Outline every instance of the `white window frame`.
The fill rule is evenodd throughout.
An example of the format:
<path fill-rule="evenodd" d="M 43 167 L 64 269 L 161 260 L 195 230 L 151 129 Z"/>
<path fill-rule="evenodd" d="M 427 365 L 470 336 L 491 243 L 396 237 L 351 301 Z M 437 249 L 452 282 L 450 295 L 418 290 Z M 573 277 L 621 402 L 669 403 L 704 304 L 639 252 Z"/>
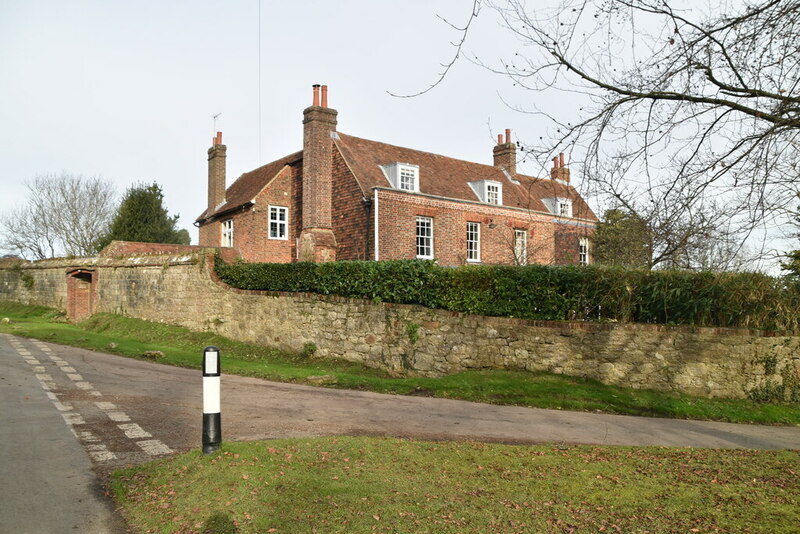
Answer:
<path fill-rule="evenodd" d="M 562 216 L 571 217 L 572 215 L 572 203 L 571 199 L 565 198 L 558 198 L 557 201 L 558 211 L 558 215 Z"/>
<path fill-rule="evenodd" d="M 268 238 L 278 240 L 288 240 L 288 231 L 289 215 L 287 207 L 270 205 L 268 208 Z M 283 214 L 283 220 L 280 219 L 279 214 Z M 273 224 L 274 225 L 275 232 L 273 232 Z"/>
<path fill-rule="evenodd" d="M 419 192 L 418 181 L 418 167 L 413 167 L 405 165 L 398 165 L 397 174 L 398 172 L 398 188 L 402 190 L 415 192 Z"/>
<path fill-rule="evenodd" d="M 467 262 L 480 262 L 480 223 L 476 222 L 467 222 Z"/>
<path fill-rule="evenodd" d="M 393 187 L 399 190 L 413 192 L 420 192 L 419 175 L 419 166 L 414 164 L 409 163 L 395 162 L 381 167 L 385 175 Z"/>
<path fill-rule="evenodd" d="M 415 242 L 416 258 L 421 259 L 433 259 L 434 255 L 434 241 L 433 218 L 425 216 L 417 216 L 415 220 L 415 225 L 416 229 L 415 234 L 416 238 Z M 427 228 L 427 231 L 423 231 Z"/>
<path fill-rule="evenodd" d="M 502 183 L 498 182 L 490 181 L 486 181 L 484 185 L 485 188 L 484 193 L 484 199 L 486 203 L 497 205 L 503 205 L 502 194 Z"/>
<path fill-rule="evenodd" d="M 521 229 L 514 229 L 514 254 L 517 265 L 527 265 L 528 261 L 527 236 L 527 230 Z"/>
<path fill-rule="evenodd" d="M 578 244 L 579 256 L 579 265 L 587 265 L 590 263 L 589 248 L 589 239 L 586 237 L 581 237 Z"/>
<path fill-rule="evenodd" d="M 233 218 L 229 218 L 221 222 L 221 247 L 232 248 L 234 245 L 234 235 Z"/>

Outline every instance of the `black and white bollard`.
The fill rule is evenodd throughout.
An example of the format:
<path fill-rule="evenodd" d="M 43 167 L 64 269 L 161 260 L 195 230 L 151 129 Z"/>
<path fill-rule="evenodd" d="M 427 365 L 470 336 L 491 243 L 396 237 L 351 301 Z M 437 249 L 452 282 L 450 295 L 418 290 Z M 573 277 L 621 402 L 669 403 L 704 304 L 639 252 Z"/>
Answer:
<path fill-rule="evenodd" d="M 220 449 L 221 437 L 220 390 L 221 385 L 220 370 L 220 358 L 219 349 L 213 346 L 209 346 L 204 349 L 202 371 L 203 369 L 203 424 L 202 447 L 204 455 Z"/>

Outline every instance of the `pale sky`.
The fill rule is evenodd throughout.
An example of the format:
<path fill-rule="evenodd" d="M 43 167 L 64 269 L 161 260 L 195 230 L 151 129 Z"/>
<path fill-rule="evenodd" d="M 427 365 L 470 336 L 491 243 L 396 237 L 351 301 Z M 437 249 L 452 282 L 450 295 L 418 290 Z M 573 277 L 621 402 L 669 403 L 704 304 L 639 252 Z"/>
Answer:
<path fill-rule="evenodd" d="M 467 21 L 473 0 L 340 0 L 336 2 L 248 0 L 212 1 L 203 0 L 0 0 L 0 214 L 25 202 L 24 182 L 42 174 L 62 173 L 103 177 L 114 183 L 121 197 L 127 187 L 140 182 L 161 184 L 169 213 L 180 214 L 179 226 L 189 230 L 194 244 L 198 239 L 193 223 L 207 203 L 207 151 L 214 133 L 213 115 L 222 112 L 216 123 L 228 148 L 227 168 L 228 186 L 241 174 L 302 148 L 302 110 L 310 105 L 313 83 L 329 85 L 329 106 L 338 110 L 338 130 L 351 135 L 491 165 L 496 135 L 508 127 L 525 147 L 547 134 L 552 125 L 541 116 L 521 113 L 506 105 L 544 109 L 568 121 L 579 117 L 574 94 L 526 92 L 512 86 L 511 80 L 460 60 L 437 88 L 417 98 L 397 98 L 387 94 L 420 92 L 437 79 L 443 63 L 451 59 L 459 34 L 437 17 L 462 25 Z M 494 64 L 520 45 L 499 24 L 496 14 L 485 7 L 474 22 L 464 53 Z M 548 175 L 549 169 L 532 162 L 518 164 L 519 171 L 536 176 Z M 573 183 L 581 190 L 580 169 L 572 168 Z M 603 208 L 590 198 L 590 204 L 600 216 Z M 260 45 L 260 114 L 259 109 L 259 41 Z"/>
<path fill-rule="evenodd" d="M 546 122 L 510 110 L 501 99 L 514 97 L 510 82 L 467 62 L 458 63 L 440 87 L 418 98 L 394 98 L 386 92 L 414 93 L 432 83 L 453 52 L 450 42 L 458 37 L 437 15 L 463 25 L 473 5 L 470 0 L 369 0 L 261 2 L 261 142 L 259 151 L 259 0 L 210 1 L 0 0 L 0 176 L 3 184 L 0 213 L 25 201 L 23 182 L 38 175 L 62 172 L 108 178 L 121 193 L 133 183 L 155 181 L 162 185 L 168 210 L 180 214 L 179 225 L 190 230 L 194 244 L 198 235 L 191 223 L 206 207 L 206 153 L 214 133 L 212 115 L 221 112 L 217 125 L 228 148 L 228 185 L 242 173 L 302 148 L 302 110 L 311 104 L 312 83 L 329 85 L 329 105 L 338 111 L 340 132 L 491 165 L 495 135 L 510 127 L 516 139 L 541 135 Z M 466 51 L 481 48 L 482 55 L 495 59 L 508 37 L 487 8 L 476 21 Z M 538 175 L 540 169 L 522 164 L 521 170 Z"/>

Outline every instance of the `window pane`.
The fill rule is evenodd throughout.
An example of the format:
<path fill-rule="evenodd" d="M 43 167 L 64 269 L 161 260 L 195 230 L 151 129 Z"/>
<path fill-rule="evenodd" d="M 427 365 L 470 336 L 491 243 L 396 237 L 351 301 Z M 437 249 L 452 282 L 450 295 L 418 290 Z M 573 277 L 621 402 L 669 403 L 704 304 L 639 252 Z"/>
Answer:
<path fill-rule="evenodd" d="M 467 259 L 473 261 L 480 261 L 480 227 L 479 223 L 469 222 L 467 224 Z"/>
<path fill-rule="evenodd" d="M 416 217 L 416 253 L 418 258 L 433 258 L 433 235 L 432 226 L 433 220 L 429 217 Z"/>

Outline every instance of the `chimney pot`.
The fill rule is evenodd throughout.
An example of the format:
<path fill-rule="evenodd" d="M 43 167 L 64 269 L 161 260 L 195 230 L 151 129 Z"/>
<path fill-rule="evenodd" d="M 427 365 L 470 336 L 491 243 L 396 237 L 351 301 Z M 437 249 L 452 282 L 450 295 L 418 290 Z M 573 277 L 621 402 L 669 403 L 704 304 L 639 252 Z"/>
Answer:
<path fill-rule="evenodd" d="M 553 169 L 557 169 L 559 166 L 558 161 L 558 157 L 554 157 L 553 160 Z"/>
<path fill-rule="evenodd" d="M 319 106 L 320 102 L 320 86 L 319 84 L 315 84 L 312 86 L 313 90 L 313 96 L 312 105 L 315 106 Z"/>
<path fill-rule="evenodd" d="M 503 144 L 503 138 L 502 134 L 498 134 L 497 137 L 497 144 L 499 145 Z"/>
<path fill-rule="evenodd" d="M 321 88 L 321 106 L 325 108 L 329 107 L 328 106 L 327 99 L 327 95 L 328 89 L 327 85 L 322 85 Z"/>
<path fill-rule="evenodd" d="M 559 155 L 559 167 L 563 167 L 565 166 L 564 159 L 564 154 L 562 151 Z"/>
<path fill-rule="evenodd" d="M 506 144 L 511 143 L 511 130 L 509 129 L 505 129 L 505 142 L 508 143 Z"/>

